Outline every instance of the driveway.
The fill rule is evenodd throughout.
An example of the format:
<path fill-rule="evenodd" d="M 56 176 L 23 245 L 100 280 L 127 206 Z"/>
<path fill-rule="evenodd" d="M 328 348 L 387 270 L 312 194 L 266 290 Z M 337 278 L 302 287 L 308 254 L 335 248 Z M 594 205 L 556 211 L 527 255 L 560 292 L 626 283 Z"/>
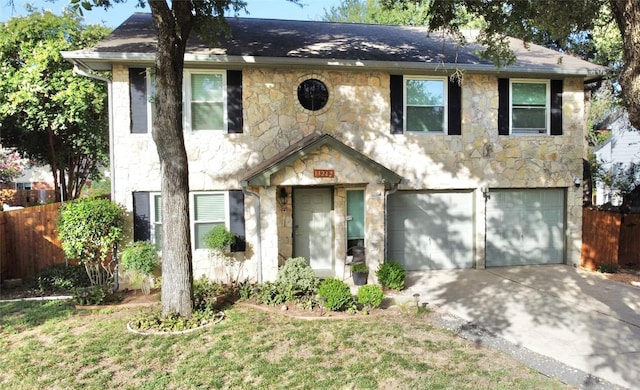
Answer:
<path fill-rule="evenodd" d="M 402 295 L 409 299 L 414 293 L 420 294 L 420 301 L 439 308 L 439 312 L 449 313 L 495 336 L 522 348 L 553 359 L 587 374 L 577 385 L 586 388 L 598 388 L 597 383 L 590 375 L 629 389 L 640 389 L 640 289 L 608 280 L 599 275 L 564 265 L 543 265 L 491 268 L 484 270 L 447 270 L 407 273 L 406 288 Z"/>

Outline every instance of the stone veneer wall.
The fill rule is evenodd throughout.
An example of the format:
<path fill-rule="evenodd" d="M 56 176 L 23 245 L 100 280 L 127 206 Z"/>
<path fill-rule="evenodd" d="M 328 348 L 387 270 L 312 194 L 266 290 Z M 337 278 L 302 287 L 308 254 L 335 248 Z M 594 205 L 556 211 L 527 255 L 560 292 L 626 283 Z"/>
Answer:
<path fill-rule="evenodd" d="M 192 191 L 238 189 L 240 178 L 245 171 L 312 133 L 328 133 L 408 180 L 400 189 L 472 189 L 476 192 L 476 231 L 483 227 L 484 208 L 479 188 L 525 188 L 558 187 L 567 188 L 567 263 L 580 264 L 582 201 L 582 188 L 573 187 L 573 176 L 582 177 L 584 110 L 582 78 L 567 78 L 563 83 L 563 136 L 499 136 L 497 129 L 498 90 L 496 76 L 465 74 L 462 84 L 462 136 L 415 134 L 391 135 L 389 128 L 389 74 L 380 72 L 322 71 L 298 69 L 243 69 L 244 134 L 228 134 L 217 132 L 185 132 L 185 142 L 190 163 L 190 187 Z M 113 73 L 115 173 L 114 183 L 115 200 L 132 209 L 131 191 L 159 191 L 160 183 L 157 153 L 150 134 L 129 134 L 128 70 L 116 65 Z M 289 233 L 286 216 L 277 214 L 276 188 L 250 188 L 261 196 L 262 260 L 270 262 L 268 276 L 277 268 L 279 253 L 287 251 Z M 316 112 L 307 111 L 300 106 L 296 97 L 296 87 L 302 80 L 313 77 L 324 81 L 329 88 L 330 98 L 326 108 Z M 300 169 L 307 170 L 306 162 L 298 161 L 277 175 L 274 185 L 318 185 L 317 179 L 301 174 Z M 384 216 L 367 214 L 367 241 L 384 242 Z M 368 211 L 384 209 L 384 191 L 375 182 L 366 192 Z M 483 267 L 483 234 L 476 233 L 476 263 Z M 378 262 L 383 260 L 383 245 L 367 252 L 368 258 Z M 246 207 L 247 231 L 253 230 L 252 207 Z M 350 159 L 324 150 L 325 155 L 342 162 Z M 341 191 L 336 189 L 334 200 L 344 202 Z M 336 260 L 342 252 L 341 244 L 336 242 Z M 341 163 L 336 163 L 336 174 L 344 173 Z M 337 234 L 343 221 L 336 219 Z M 202 256 L 194 252 L 194 259 Z"/>

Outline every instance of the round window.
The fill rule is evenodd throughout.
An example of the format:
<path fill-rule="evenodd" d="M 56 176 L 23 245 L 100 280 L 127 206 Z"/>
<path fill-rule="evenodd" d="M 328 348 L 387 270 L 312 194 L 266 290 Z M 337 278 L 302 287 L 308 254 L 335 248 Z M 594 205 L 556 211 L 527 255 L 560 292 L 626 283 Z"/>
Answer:
<path fill-rule="evenodd" d="M 297 93 L 299 102 L 306 110 L 316 111 L 322 109 L 327 104 L 329 93 L 325 84 L 321 81 L 317 79 L 307 79 L 298 85 Z"/>

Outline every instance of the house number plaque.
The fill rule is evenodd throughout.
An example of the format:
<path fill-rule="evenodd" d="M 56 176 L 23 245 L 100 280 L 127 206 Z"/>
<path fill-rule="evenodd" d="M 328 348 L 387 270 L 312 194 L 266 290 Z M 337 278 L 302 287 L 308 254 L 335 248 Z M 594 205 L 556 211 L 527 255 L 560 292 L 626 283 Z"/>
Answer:
<path fill-rule="evenodd" d="M 334 178 L 335 176 L 335 170 L 331 169 L 314 169 L 314 177 L 319 178 Z"/>

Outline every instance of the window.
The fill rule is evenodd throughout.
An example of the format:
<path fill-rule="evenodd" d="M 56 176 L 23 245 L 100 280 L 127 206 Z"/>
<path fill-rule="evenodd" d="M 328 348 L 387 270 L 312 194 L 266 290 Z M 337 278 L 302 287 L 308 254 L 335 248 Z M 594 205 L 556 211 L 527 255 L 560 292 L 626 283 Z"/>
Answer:
<path fill-rule="evenodd" d="M 226 130 L 226 120 L 225 113 L 226 107 L 225 72 L 208 72 L 204 73 L 187 72 L 185 76 L 186 94 L 186 102 L 185 106 L 186 118 L 186 128 L 196 131 L 201 130 Z"/>
<path fill-rule="evenodd" d="M 17 184 L 16 182 L 16 189 L 19 190 L 31 190 L 32 188 L 31 183 L 18 182 Z"/>
<path fill-rule="evenodd" d="M 405 115 L 405 131 L 433 133 L 445 133 L 447 126 L 446 106 L 447 98 L 447 80 L 444 78 L 435 78 L 405 78 Z"/>
<path fill-rule="evenodd" d="M 347 244 L 348 248 L 358 245 L 364 246 L 365 231 L 364 224 L 365 220 L 364 205 L 364 190 L 357 189 L 359 190 L 347 190 L 346 193 L 347 208 L 346 206 L 347 218 L 346 216 L 347 224 Z"/>
<path fill-rule="evenodd" d="M 216 226 L 226 224 L 226 216 L 227 214 L 225 205 L 226 201 L 224 193 L 202 193 L 193 195 L 192 226 L 193 241 L 195 249 L 206 249 L 204 238 L 207 233 Z"/>
<path fill-rule="evenodd" d="M 162 250 L 162 211 L 161 198 L 160 194 L 151 194 L 152 213 L 151 230 L 151 236 L 153 239 L 157 249 L 160 251 Z"/>
<path fill-rule="evenodd" d="M 511 132 L 514 134 L 548 134 L 549 131 L 550 95 L 549 81 L 511 80 Z"/>

